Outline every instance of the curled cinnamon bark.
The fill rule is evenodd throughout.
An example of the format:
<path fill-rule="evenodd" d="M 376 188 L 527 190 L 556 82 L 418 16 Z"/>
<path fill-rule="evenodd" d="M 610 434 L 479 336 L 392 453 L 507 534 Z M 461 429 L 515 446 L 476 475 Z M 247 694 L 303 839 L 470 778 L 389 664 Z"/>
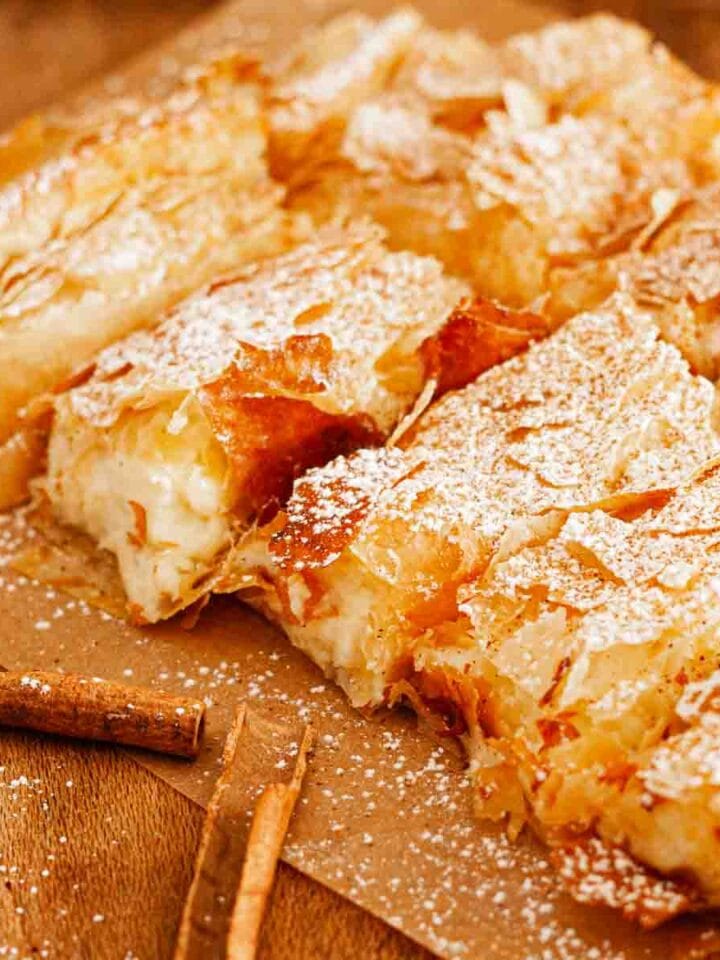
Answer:
<path fill-rule="evenodd" d="M 232 914 L 227 945 L 227 960 L 255 960 L 264 914 L 271 893 L 275 875 L 292 814 L 299 796 L 307 765 L 307 754 L 311 750 L 314 736 L 312 728 L 307 726 L 300 746 L 291 780 L 286 783 L 272 783 L 267 786 L 257 803 L 253 817 L 241 880 Z"/>
<path fill-rule="evenodd" d="M 23 672 L 0 672 L 0 726 L 17 727 L 74 738 L 107 741 L 138 747 L 162 753 L 191 758 L 197 756 L 204 726 L 205 705 L 199 700 L 171 696 L 150 690 L 108 682 L 99 678 L 37 671 Z"/>
<path fill-rule="evenodd" d="M 301 787 L 306 768 L 307 755 L 313 744 L 313 730 L 307 726 L 299 746 L 291 779 L 286 782 L 272 782 L 266 785 L 255 807 L 249 833 L 246 828 L 247 802 L 247 768 L 241 761 L 246 715 L 245 706 L 240 705 L 224 746 L 222 768 L 209 804 L 196 860 L 194 875 L 188 894 L 178 931 L 174 960 L 206 960 L 217 957 L 226 960 L 255 960 L 263 920 L 288 827 Z"/>

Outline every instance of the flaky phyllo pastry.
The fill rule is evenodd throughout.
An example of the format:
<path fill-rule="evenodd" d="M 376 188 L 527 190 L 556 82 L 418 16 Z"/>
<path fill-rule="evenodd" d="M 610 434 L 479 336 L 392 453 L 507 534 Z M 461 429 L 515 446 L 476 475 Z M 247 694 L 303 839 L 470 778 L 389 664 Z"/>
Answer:
<path fill-rule="evenodd" d="M 614 289 L 619 287 L 627 291 L 641 308 L 652 311 L 664 338 L 678 346 L 695 370 L 716 381 L 720 374 L 720 328 L 718 306 L 720 295 L 720 189 L 713 183 L 673 208 L 655 230 L 650 229 L 632 251 L 600 260 L 590 260 L 579 266 L 558 273 L 551 301 L 554 315 L 570 316 L 580 310 L 596 306 Z"/>
<path fill-rule="evenodd" d="M 720 692 L 719 446 L 713 381 L 720 375 L 720 102 L 716 88 L 694 74 L 639 27 L 605 15 L 580 19 L 490 45 L 468 31 L 438 31 L 405 7 L 379 20 L 352 13 L 331 21 L 263 64 L 236 53 L 181 75 L 149 100 L 110 99 L 76 118 L 26 122 L 0 142 L 0 503 L 19 498 L 48 438 L 47 469 L 35 486 L 38 502 L 114 554 L 134 618 L 158 621 L 215 592 L 236 593 L 275 620 L 363 708 L 408 701 L 439 730 L 462 738 L 470 758 L 479 811 L 517 831 L 527 822 L 553 846 L 561 874 L 578 898 L 615 904 L 645 924 L 720 901 Z"/>
<path fill-rule="evenodd" d="M 564 281 L 567 267 L 627 249 L 644 229 L 717 173 L 716 137 L 720 122 L 716 91 L 682 65 L 640 28 L 603 15 L 562 24 L 491 47 L 466 31 L 452 33 L 432 30 L 410 11 L 401 11 L 376 24 L 357 15 L 344 18 L 310 36 L 277 71 L 271 107 L 271 160 L 274 172 L 287 182 L 293 207 L 309 211 L 316 220 L 369 212 L 388 229 L 390 244 L 438 256 L 450 270 L 467 278 L 479 293 L 516 306 L 529 304 Z"/>
<path fill-rule="evenodd" d="M 278 205 L 282 192 L 268 177 L 265 161 L 265 133 L 256 86 L 246 80 L 247 62 L 231 59 L 188 73 L 164 99 L 120 97 L 108 102 L 90 102 L 83 113 L 25 121 L 0 142 L 0 495 L 0 507 L 21 497 L 41 444 L 36 430 L 27 425 L 22 410 L 35 396 L 61 384 L 98 349 L 138 328 L 156 325 L 165 309 L 219 272 L 286 245 L 289 231 Z"/>
<path fill-rule="evenodd" d="M 305 468 L 325 462 L 337 453 L 386 439 L 417 400 L 471 381 L 480 371 L 525 347 L 530 339 L 546 332 L 542 320 L 530 314 L 515 314 L 467 298 L 465 284 L 444 274 L 438 262 L 409 253 L 387 253 L 378 227 L 360 226 L 348 231 L 329 230 L 315 242 L 217 283 L 177 307 L 154 333 L 140 333 L 101 354 L 87 374 L 87 382 L 56 399 L 44 489 L 58 518 L 87 532 L 116 555 L 132 611 L 138 619 L 153 621 L 165 617 L 207 593 L 237 532 L 272 513 L 289 494 L 294 478 Z"/>
<path fill-rule="evenodd" d="M 471 756 L 481 814 L 506 818 L 514 831 L 527 820 L 554 845 L 567 846 L 595 837 L 624 848 L 662 872 L 687 871 L 698 881 L 696 893 L 675 891 L 653 911 L 645 902 L 625 904 L 629 913 L 651 923 L 698 901 L 720 903 L 720 807 L 715 768 L 715 671 L 718 666 L 720 568 L 713 558 L 720 541 L 717 462 L 720 440 L 712 424 L 714 392 L 708 380 L 693 375 L 675 348 L 662 342 L 653 323 L 624 298 L 568 322 L 564 329 L 434 405 L 397 448 L 359 452 L 299 479 L 285 511 L 238 547 L 227 584 L 282 625 L 292 640 L 343 686 L 358 707 L 406 699 L 464 740 Z"/>

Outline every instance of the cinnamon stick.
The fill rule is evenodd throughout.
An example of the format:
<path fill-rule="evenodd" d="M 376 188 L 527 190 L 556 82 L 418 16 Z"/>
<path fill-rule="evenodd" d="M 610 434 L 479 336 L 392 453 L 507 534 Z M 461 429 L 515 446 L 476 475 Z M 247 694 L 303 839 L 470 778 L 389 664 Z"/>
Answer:
<path fill-rule="evenodd" d="M 306 727 L 291 781 L 287 783 L 273 783 L 266 787 L 257 804 L 247 840 L 245 830 L 248 792 L 247 769 L 240 761 L 240 743 L 245 721 L 245 708 L 240 706 L 225 744 L 222 770 L 207 809 L 192 883 L 185 903 L 173 960 L 247 960 L 255 955 L 265 907 L 271 890 L 277 862 L 306 767 L 306 758 L 312 742 L 312 730 Z"/>
<path fill-rule="evenodd" d="M 37 671 L 23 672 L 0 672 L 0 726 L 17 727 L 75 738 L 113 742 L 163 753 L 192 758 L 197 755 L 204 726 L 205 705 L 198 700 L 170 696 L 150 690 L 108 682 L 97 678 Z"/>
<path fill-rule="evenodd" d="M 272 783 L 265 789 L 256 806 L 251 827 L 241 881 L 232 914 L 227 946 L 227 960 L 254 960 L 256 953 L 265 910 L 271 892 L 276 870 L 292 814 L 298 798 L 305 773 L 307 755 L 312 746 L 313 731 L 308 725 L 303 736 L 292 778 L 288 783 Z"/>
<path fill-rule="evenodd" d="M 245 721 L 246 712 L 243 704 L 237 711 L 224 746 L 221 771 L 208 806 L 196 859 L 193 878 L 184 906 L 175 947 L 174 960 L 212 960 L 223 955 L 223 945 L 227 927 L 227 909 L 222 909 L 223 903 L 229 900 L 237 886 L 237 881 L 245 843 L 243 833 L 245 805 L 242 801 L 242 773 L 238 762 L 240 741 Z"/>

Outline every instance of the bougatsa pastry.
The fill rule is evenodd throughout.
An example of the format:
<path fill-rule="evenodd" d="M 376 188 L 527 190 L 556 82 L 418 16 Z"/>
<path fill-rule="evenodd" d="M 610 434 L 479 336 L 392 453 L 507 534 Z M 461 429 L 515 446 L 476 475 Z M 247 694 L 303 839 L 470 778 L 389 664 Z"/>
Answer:
<path fill-rule="evenodd" d="M 596 14 L 572 20 L 557 22 L 537 31 L 512 36 L 499 47 L 499 54 L 504 72 L 533 91 L 539 92 L 546 106 L 548 120 L 553 120 L 564 114 L 583 116 L 591 113 L 618 118 L 639 132 L 646 131 L 647 122 L 668 109 L 714 99 L 714 87 L 673 56 L 670 50 L 639 24 L 604 14 Z"/>
<path fill-rule="evenodd" d="M 408 51 L 392 48 L 397 67 L 384 80 L 375 72 L 372 86 L 364 82 L 369 70 L 369 49 L 389 51 L 379 38 L 397 34 L 386 20 L 365 28 L 367 39 L 336 50 L 331 69 L 305 53 L 301 77 L 283 87 L 282 118 L 292 115 L 303 130 L 304 151 L 292 153 L 286 145 L 286 129 L 271 120 L 271 141 L 278 175 L 287 180 L 292 208 L 308 211 L 317 222 L 365 211 L 387 227 L 390 245 L 438 256 L 450 270 L 466 278 L 478 293 L 520 307 L 552 288 L 554 270 L 623 250 L 653 219 L 671 191 L 679 198 L 718 173 L 713 145 L 720 118 L 715 90 L 672 57 L 642 29 L 610 17 L 593 17 L 511 39 L 495 48 L 465 32 L 436 31 L 417 22 Z M 326 117 L 333 115 L 330 135 Z"/>
<path fill-rule="evenodd" d="M 299 480 L 284 512 L 237 546 L 224 583 L 283 626 L 289 637 L 342 686 L 357 706 L 374 706 L 404 697 L 446 729 L 464 738 L 472 761 L 481 813 L 507 818 L 513 832 L 527 819 L 553 844 L 567 844 L 589 834 L 628 848 L 639 860 L 661 871 L 690 870 L 706 903 L 720 900 L 715 813 L 698 819 L 693 811 L 712 794 L 711 775 L 678 777 L 675 807 L 664 804 L 674 787 L 657 788 L 661 775 L 642 772 L 680 765 L 684 742 L 703 738 L 712 719 L 685 722 L 679 701 L 685 685 L 705 680 L 716 667 L 715 583 L 715 467 L 720 441 L 712 425 L 714 390 L 707 380 L 692 375 L 676 348 L 659 340 L 658 329 L 627 300 L 617 297 L 597 312 L 578 316 L 546 340 L 432 406 L 397 449 L 362 451 L 310 472 Z M 662 845 L 673 818 L 677 818 L 676 842 Z M 693 900 L 678 896 L 676 909 L 687 909 Z"/>
<path fill-rule="evenodd" d="M 624 518 L 599 511 L 571 514 L 546 538 L 495 564 L 485 577 L 463 586 L 458 597 L 460 614 L 468 619 L 474 640 L 473 650 L 420 648 L 415 653 L 421 695 L 442 697 L 448 692 L 470 718 L 473 700 L 479 707 L 488 738 L 476 753 L 480 808 L 495 816 L 531 817 L 539 830 L 554 843 L 570 847 L 579 836 L 596 834 L 667 875 L 690 877 L 695 895 L 683 907 L 720 902 L 719 840 L 720 808 L 716 770 L 719 670 L 720 516 L 717 509 L 720 475 L 715 462 L 640 516 Z"/>
<path fill-rule="evenodd" d="M 273 187 L 260 185 L 249 203 L 238 208 L 238 184 L 215 175 L 182 183 L 170 181 L 131 190 L 109 213 L 62 249 L 44 254 L 42 261 L 0 295 L 0 360 L 3 388 L 0 404 L 0 507 L 14 501 L 13 488 L 20 499 L 25 495 L 27 478 L 38 467 L 35 456 L 13 463 L 13 453 L 25 444 L 35 428 L 34 412 L 23 407 L 46 390 L 57 390 L 104 345 L 139 327 L 154 326 L 168 306 L 214 273 L 260 255 L 273 253 L 290 232 L 277 205 L 277 193 Z"/>
<path fill-rule="evenodd" d="M 22 408 L 39 393 L 56 388 L 98 349 L 140 327 L 155 325 L 166 308 L 218 273 L 249 259 L 279 250 L 291 240 L 292 229 L 280 206 L 281 190 L 268 179 L 265 158 L 265 132 L 256 87 L 244 78 L 241 60 L 214 64 L 186 79 L 168 98 L 154 101 L 120 99 L 48 129 L 49 122 L 33 133 L 31 121 L 8 136 L 0 158 L 15 173 L 0 184 L 0 381 L 0 507 L 22 497 L 28 473 L 36 466 L 37 446 L 30 431 L 22 432 Z"/>
<path fill-rule="evenodd" d="M 429 396 L 473 379 L 482 369 L 517 352 L 547 329 L 539 316 L 507 313 L 492 305 L 465 300 L 467 289 L 462 282 L 444 275 L 437 261 L 407 253 L 387 253 L 377 227 L 359 226 L 347 232 L 329 231 L 315 242 L 214 285 L 179 306 L 154 333 L 140 333 L 99 355 L 86 383 L 56 398 L 44 490 L 57 517 L 89 534 L 116 555 L 131 609 L 138 619 L 154 622 L 206 594 L 236 533 L 274 510 L 287 497 L 297 473 L 356 445 L 385 439 L 424 391 Z"/>
<path fill-rule="evenodd" d="M 720 375 L 720 327 L 718 313 L 718 298 L 720 294 L 720 189 L 713 185 L 679 208 L 652 240 L 647 250 L 621 261 L 620 282 L 642 307 L 652 312 L 662 331 L 664 337 L 678 346 L 696 370 L 715 381 Z"/>
<path fill-rule="evenodd" d="M 336 152 L 348 117 L 357 105 L 383 90 L 404 56 L 410 49 L 422 27 L 422 18 L 412 9 L 404 8 L 378 22 L 360 13 L 351 13 L 335 18 L 323 27 L 309 31 L 279 60 L 266 66 L 269 81 L 268 102 L 270 130 L 270 161 L 273 174 L 283 179 L 297 179 L 308 174 L 317 165 L 326 163 Z"/>
<path fill-rule="evenodd" d="M 473 205 L 473 234 L 481 238 L 474 242 L 473 273 L 479 278 L 478 285 L 489 295 L 501 296 L 515 304 L 527 303 L 544 294 L 553 283 L 554 270 L 567 264 L 601 257 L 627 247 L 644 226 L 653 220 L 657 197 L 671 190 L 680 197 L 690 190 L 694 181 L 685 163 L 671 155 L 658 154 L 651 145 L 631 135 L 624 126 L 592 115 L 578 119 L 567 115 L 555 123 L 519 132 L 506 128 L 477 143 L 467 174 Z"/>
<path fill-rule="evenodd" d="M 652 35 L 639 24 L 605 14 L 594 15 L 553 23 L 539 30 L 510 36 L 500 47 L 500 55 L 505 68 L 512 76 L 533 88 L 540 90 L 552 111 L 573 112 L 583 109 L 596 98 L 605 96 L 606 92 L 627 81 L 630 65 L 636 71 L 654 60 L 662 46 L 654 44 Z"/>
<path fill-rule="evenodd" d="M 285 512 L 238 547 L 238 571 L 253 567 L 254 551 L 277 579 L 278 591 L 270 590 L 267 602 L 284 602 L 275 612 L 298 644 L 307 636 L 312 656 L 337 675 L 357 705 L 381 702 L 396 664 L 406 656 L 408 638 L 455 613 L 457 587 L 485 570 L 497 554 L 519 547 L 558 512 L 602 507 L 611 512 L 632 509 L 677 486 L 720 450 L 720 443 L 712 424 L 713 386 L 703 378 L 693 377 L 675 348 L 659 340 L 657 327 L 623 301 L 612 301 L 602 312 L 580 315 L 527 353 L 485 373 L 476 382 L 432 405 L 400 448 L 363 451 L 300 478 Z M 352 618 L 344 629 L 335 628 L 347 607 Z M 335 655 L 335 645 L 349 657 L 346 663 Z"/>

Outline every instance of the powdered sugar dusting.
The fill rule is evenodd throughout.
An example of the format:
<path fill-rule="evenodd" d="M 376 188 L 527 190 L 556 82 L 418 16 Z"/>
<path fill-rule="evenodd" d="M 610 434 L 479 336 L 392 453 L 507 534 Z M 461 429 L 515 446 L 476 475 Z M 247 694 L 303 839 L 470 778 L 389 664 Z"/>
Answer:
<path fill-rule="evenodd" d="M 237 703 L 246 700 L 255 744 L 276 777 L 280 760 L 292 765 L 292 730 L 309 721 L 318 731 L 317 744 L 284 855 L 287 861 L 395 924 L 443 955 L 468 958 L 494 950 L 511 950 L 513 956 L 545 960 L 640 960 L 651 955 L 652 946 L 622 928 L 632 947 L 623 949 L 615 941 L 619 928 L 605 932 L 583 928 L 581 917 L 558 889 L 554 875 L 536 845 L 527 838 L 511 843 L 502 830 L 479 824 L 472 815 L 469 783 L 453 749 L 418 735 L 406 716 L 389 714 L 370 722 L 351 710 L 336 689 L 321 682 L 315 669 L 276 634 L 229 603 L 211 606 L 190 634 L 171 624 L 145 632 L 89 612 L 86 639 L 79 643 L 77 602 L 58 593 L 46 599 L 44 587 L 14 578 L 24 616 L 18 620 L 2 594 L 3 618 L 12 617 L 11 641 L 3 653 L 4 665 L 14 667 L 19 659 L 37 658 L 48 639 L 23 627 L 26 613 L 55 622 L 54 646 L 64 669 L 98 670 L 108 677 L 111 660 L 118 680 L 130 668 L 135 681 L 178 693 L 192 680 L 195 695 L 205 698 L 209 708 L 207 741 L 211 748 L 191 771 L 179 771 L 178 786 L 199 798 L 209 797 L 225 728 Z M 264 782 L 261 768 L 248 776 L 248 812 Z M 54 852 L 58 856 L 76 840 L 70 835 Z M 111 903 L 100 910 L 108 922 L 114 915 Z M 227 642 L 228 629 L 235 631 L 231 648 Z M 104 651 L 101 665 L 92 651 Z"/>
<path fill-rule="evenodd" d="M 124 407 L 194 390 L 211 382 L 232 364 L 245 344 L 268 350 L 281 347 L 291 337 L 325 336 L 333 348 L 333 362 L 323 389 L 334 399 L 318 398 L 318 403 L 342 412 L 368 414 L 384 424 L 384 404 L 390 403 L 374 365 L 394 344 L 407 355 L 440 326 L 466 289 L 462 283 L 443 276 L 438 262 L 406 253 L 386 253 L 378 229 L 360 225 L 348 232 L 329 230 L 316 241 L 268 263 L 256 265 L 194 297 L 178 308 L 154 333 L 140 333 L 99 355 L 93 380 L 73 392 L 68 401 L 76 415 L 100 426 L 109 426 Z"/>

